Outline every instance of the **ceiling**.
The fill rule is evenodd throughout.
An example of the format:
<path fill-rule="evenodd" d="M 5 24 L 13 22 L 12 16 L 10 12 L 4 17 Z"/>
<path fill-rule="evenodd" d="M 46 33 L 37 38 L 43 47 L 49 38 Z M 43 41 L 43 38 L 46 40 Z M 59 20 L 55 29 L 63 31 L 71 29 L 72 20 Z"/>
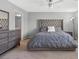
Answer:
<path fill-rule="evenodd" d="M 76 0 L 62 0 L 61 2 L 57 3 L 54 4 L 53 8 L 49 8 L 48 5 L 48 4 L 47 0 L 9 0 L 10 2 L 19 7 L 29 12 L 74 12 L 78 10 L 78 1 Z"/>

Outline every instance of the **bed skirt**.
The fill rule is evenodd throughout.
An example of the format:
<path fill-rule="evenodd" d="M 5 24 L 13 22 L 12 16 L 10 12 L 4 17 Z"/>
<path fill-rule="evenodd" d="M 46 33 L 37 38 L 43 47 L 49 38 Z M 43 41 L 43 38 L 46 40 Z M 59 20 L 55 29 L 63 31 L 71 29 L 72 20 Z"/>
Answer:
<path fill-rule="evenodd" d="M 75 51 L 77 49 L 75 48 L 27 48 L 28 51 Z"/>
<path fill-rule="evenodd" d="M 75 48 L 28 48 L 27 46 L 27 50 L 30 51 L 75 51 L 77 49 Z"/>
<path fill-rule="evenodd" d="M 77 49 L 75 48 L 29 48 L 28 46 L 31 41 L 30 39 L 28 40 L 27 41 L 27 46 L 26 46 L 28 51 L 75 51 Z"/>
<path fill-rule="evenodd" d="M 27 49 L 28 51 L 75 51 L 76 50 L 76 48 L 28 48 L 28 46 L 27 46 Z M 27 44 L 28 45 L 28 44 Z"/>

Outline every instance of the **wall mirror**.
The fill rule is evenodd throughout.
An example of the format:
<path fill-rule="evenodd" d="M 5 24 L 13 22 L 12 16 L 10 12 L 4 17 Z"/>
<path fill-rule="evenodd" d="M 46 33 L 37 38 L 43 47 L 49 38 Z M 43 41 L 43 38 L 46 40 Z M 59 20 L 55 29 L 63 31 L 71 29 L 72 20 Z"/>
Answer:
<path fill-rule="evenodd" d="M 2 10 L 0 10 L 0 30 L 9 30 L 9 12 Z"/>

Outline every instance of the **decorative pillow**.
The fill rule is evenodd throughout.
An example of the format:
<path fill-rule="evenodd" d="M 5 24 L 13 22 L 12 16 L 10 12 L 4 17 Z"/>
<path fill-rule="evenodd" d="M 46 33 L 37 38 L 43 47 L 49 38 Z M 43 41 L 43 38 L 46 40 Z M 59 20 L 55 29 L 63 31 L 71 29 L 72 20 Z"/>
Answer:
<path fill-rule="evenodd" d="M 61 31 L 62 30 L 61 27 L 55 27 L 55 31 Z"/>
<path fill-rule="evenodd" d="M 40 31 L 43 32 L 47 31 L 49 29 L 45 26 L 44 26 L 40 28 Z"/>
<path fill-rule="evenodd" d="M 55 32 L 55 27 L 53 26 L 48 26 L 48 32 Z"/>

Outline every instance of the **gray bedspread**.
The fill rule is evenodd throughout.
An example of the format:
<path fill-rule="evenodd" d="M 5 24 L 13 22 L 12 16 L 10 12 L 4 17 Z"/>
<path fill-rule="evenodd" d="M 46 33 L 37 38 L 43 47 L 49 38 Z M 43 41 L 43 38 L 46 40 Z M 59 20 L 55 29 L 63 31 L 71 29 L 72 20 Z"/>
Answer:
<path fill-rule="evenodd" d="M 77 43 L 76 42 L 72 37 L 72 36 L 67 33 L 66 33 L 62 31 L 57 31 L 59 32 L 40 32 L 35 35 L 30 42 L 28 46 L 28 48 L 76 48 L 77 47 Z"/>

